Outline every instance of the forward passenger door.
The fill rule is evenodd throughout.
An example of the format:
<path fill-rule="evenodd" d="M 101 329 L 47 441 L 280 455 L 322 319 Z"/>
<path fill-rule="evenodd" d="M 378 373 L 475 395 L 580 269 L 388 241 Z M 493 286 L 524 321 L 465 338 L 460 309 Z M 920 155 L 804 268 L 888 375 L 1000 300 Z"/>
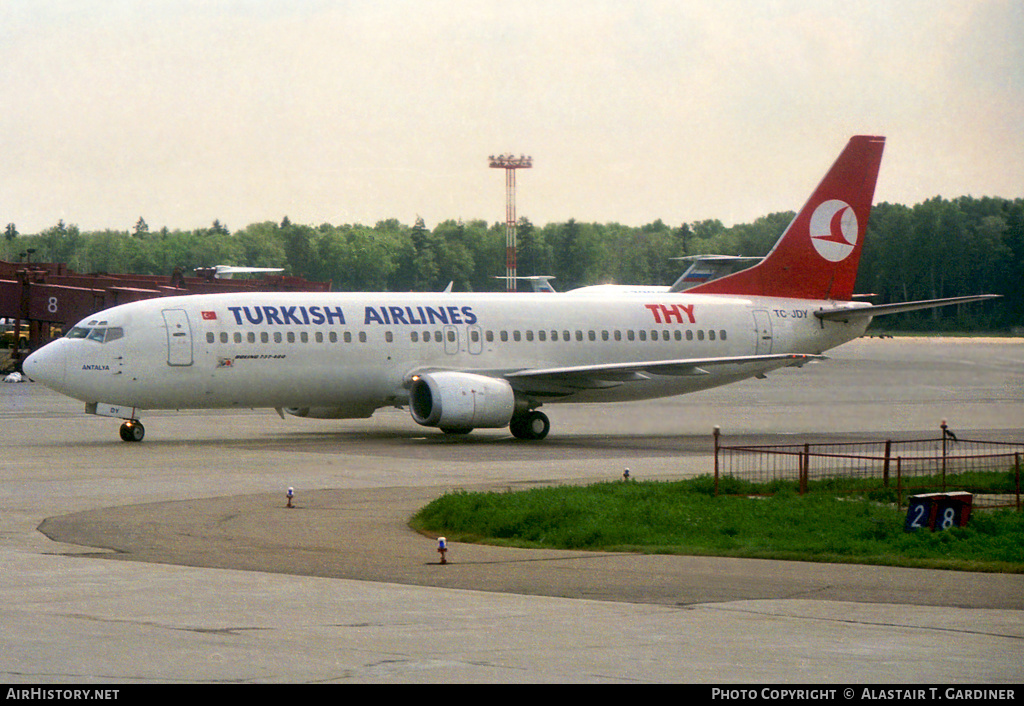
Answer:
<path fill-rule="evenodd" d="M 163 317 L 166 325 L 168 349 L 168 366 L 190 366 L 193 362 L 192 334 L 187 312 L 180 309 L 162 310 Z"/>

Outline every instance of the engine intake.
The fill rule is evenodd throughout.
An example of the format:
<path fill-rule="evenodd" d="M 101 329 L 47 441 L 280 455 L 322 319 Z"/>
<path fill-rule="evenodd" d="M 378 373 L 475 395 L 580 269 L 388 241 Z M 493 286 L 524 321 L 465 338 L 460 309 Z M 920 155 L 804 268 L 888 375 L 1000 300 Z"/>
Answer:
<path fill-rule="evenodd" d="M 515 408 L 515 394 L 508 382 L 502 379 L 462 372 L 436 372 L 415 376 L 409 391 L 410 409 L 413 419 L 420 425 L 456 430 L 467 430 L 475 428 L 500 428 L 509 424 Z"/>

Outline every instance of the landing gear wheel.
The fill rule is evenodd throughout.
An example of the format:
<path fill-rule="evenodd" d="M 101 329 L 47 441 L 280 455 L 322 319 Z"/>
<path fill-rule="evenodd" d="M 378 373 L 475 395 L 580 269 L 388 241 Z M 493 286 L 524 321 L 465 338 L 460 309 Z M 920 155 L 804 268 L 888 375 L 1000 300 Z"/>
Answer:
<path fill-rule="evenodd" d="M 120 436 L 123 441 L 128 442 L 136 442 L 144 440 L 145 430 L 141 422 L 134 420 L 123 422 L 120 428 Z"/>
<path fill-rule="evenodd" d="M 525 414 L 513 417 L 510 423 L 510 432 L 517 438 L 527 440 L 541 440 L 546 437 L 550 429 L 550 421 L 544 413 L 534 410 Z"/>

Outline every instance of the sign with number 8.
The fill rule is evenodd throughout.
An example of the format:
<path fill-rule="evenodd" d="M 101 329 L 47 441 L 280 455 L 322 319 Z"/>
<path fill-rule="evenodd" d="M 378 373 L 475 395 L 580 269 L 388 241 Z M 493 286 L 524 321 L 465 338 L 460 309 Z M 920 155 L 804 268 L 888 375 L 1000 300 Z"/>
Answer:
<path fill-rule="evenodd" d="M 909 499 L 907 515 L 905 523 L 905 531 L 913 531 L 926 528 L 934 531 L 966 526 L 970 516 L 973 497 L 971 493 L 963 492 L 951 492 L 916 495 Z"/>

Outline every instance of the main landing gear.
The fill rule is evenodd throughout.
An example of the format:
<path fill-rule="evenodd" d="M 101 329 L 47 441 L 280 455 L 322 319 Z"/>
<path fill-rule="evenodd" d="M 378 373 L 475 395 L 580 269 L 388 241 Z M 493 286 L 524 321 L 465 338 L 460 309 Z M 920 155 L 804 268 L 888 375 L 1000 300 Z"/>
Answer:
<path fill-rule="evenodd" d="M 509 425 L 510 432 L 518 439 L 539 441 L 546 437 L 550 429 L 550 423 L 548 417 L 542 412 L 534 410 L 512 416 Z M 439 427 L 445 435 L 464 435 L 470 433 L 474 429 L 466 427 Z M 125 432 L 122 429 L 122 438 Z"/>
<path fill-rule="evenodd" d="M 145 434 L 145 430 L 143 424 L 137 420 L 128 420 L 123 423 L 120 428 L 120 436 L 123 441 L 128 442 L 135 442 L 142 441 Z"/>
<path fill-rule="evenodd" d="M 525 413 L 513 416 L 509 426 L 510 432 L 517 438 L 525 440 L 541 440 L 546 437 L 550 429 L 550 422 L 547 416 L 543 413 L 536 410 L 532 410 Z"/>

